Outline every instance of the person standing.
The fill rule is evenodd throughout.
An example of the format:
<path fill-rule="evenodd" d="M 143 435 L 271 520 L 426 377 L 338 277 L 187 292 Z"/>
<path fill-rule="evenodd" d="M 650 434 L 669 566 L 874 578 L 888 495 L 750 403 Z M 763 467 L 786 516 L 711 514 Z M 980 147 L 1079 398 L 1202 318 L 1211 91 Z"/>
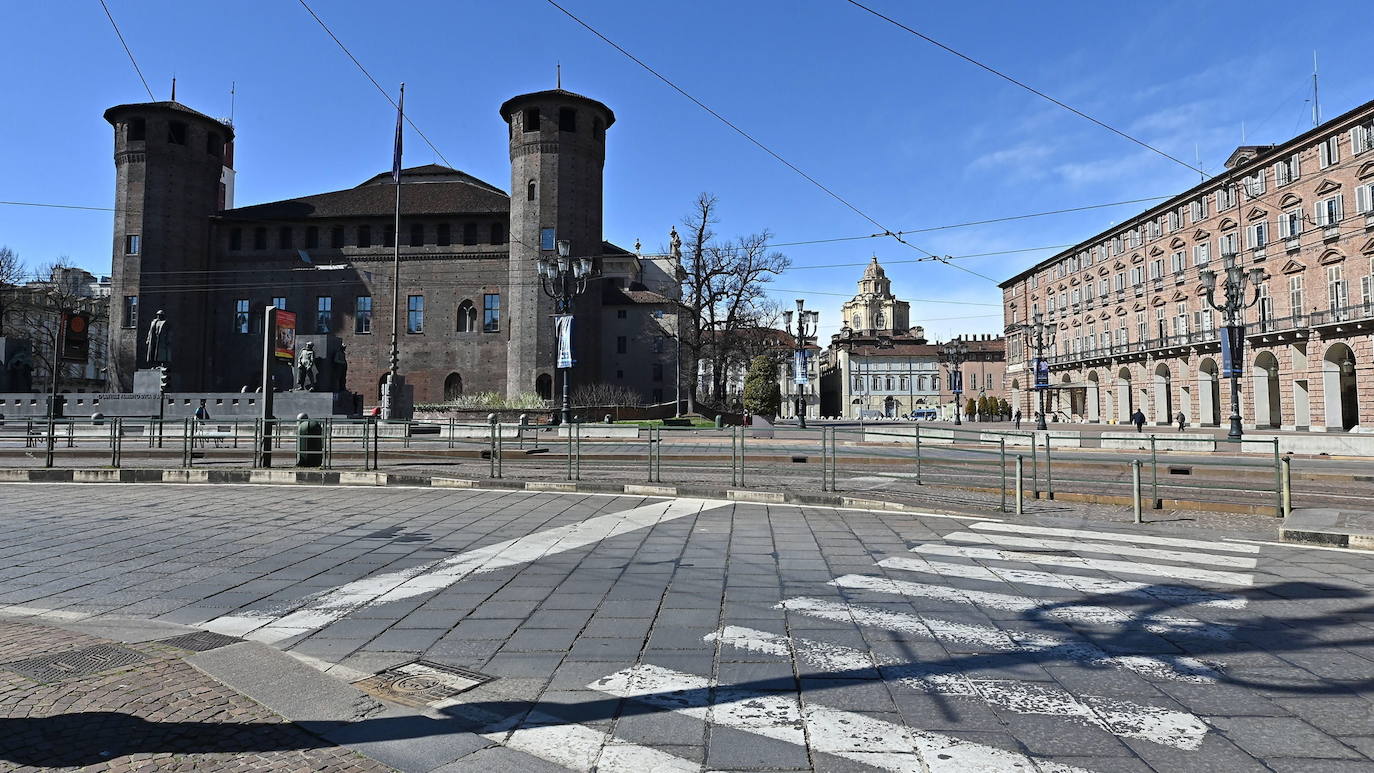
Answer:
<path fill-rule="evenodd" d="M 1179 431 L 1181 432 L 1185 429 L 1186 423 L 1186 415 L 1181 411 L 1176 414 L 1175 419 L 1178 426 Z"/>
<path fill-rule="evenodd" d="M 206 424 L 210 418 L 208 411 L 206 399 L 200 399 L 199 404 L 194 414 L 197 431 L 203 433 Z M 204 438 L 202 437 L 198 439 L 198 444 L 203 447 L 205 443 Z"/>
<path fill-rule="evenodd" d="M 1014 421 L 1014 428 L 1019 429 L 1022 417 L 1022 412 L 1018 407 L 1014 413 L 1013 419 Z"/>
<path fill-rule="evenodd" d="M 1135 412 L 1132 414 L 1131 419 L 1136 428 L 1138 433 L 1141 432 L 1146 420 L 1146 418 L 1141 409 L 1137 408 Z"/>

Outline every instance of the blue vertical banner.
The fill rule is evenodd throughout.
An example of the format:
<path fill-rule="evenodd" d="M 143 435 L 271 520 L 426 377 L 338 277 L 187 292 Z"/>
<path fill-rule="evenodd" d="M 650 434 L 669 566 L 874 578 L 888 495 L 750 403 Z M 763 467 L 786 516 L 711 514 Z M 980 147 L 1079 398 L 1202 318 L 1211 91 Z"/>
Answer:
<path fill-rule="evenodd" d="M 1244 339 L 1243 328 L 1236 326 L 1223 326 L 1220 330 L 1220 337 L 1222 360 L 1221 377 L 1226 378 L 1242 375 L 1244 358 L 1243 353 Z"/>
<path fill-rule="evenodd" d="M 1036 389 L 1044 389 L 1049 387 L 1049 363 L 1046 358 L 1040 357 L 1035 359 L 1034 366 L 1034 385 Z"/>
<path fill-rule="evenodd" d="M 574 362 L 572 348 L 572 333 L 573 315 L 567 314 L 554 316 L 557 345 L 557 368 L 572 368 Z"/>
<path fill-rule="evenodd" d="M 795 384 L 800 385 L 807 385 L 809 381 L 807 365 L 807 358 L 808 352 L 802 350 L 794 352 L 793 367 L 793 379 Z"/>

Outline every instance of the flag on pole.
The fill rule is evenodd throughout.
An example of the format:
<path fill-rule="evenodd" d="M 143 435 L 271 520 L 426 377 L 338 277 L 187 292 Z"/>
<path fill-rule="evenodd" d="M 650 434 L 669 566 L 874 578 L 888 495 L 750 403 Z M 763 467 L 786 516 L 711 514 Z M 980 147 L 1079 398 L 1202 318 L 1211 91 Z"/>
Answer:
<path fill-rule="evenodd" d="M 402 164 L 403 140 L 403 115 L 404 93 L 404 84 L 401 83 L 395 131 L 393 167 L 393 180 L 396 184 L 400 183 Z"/>

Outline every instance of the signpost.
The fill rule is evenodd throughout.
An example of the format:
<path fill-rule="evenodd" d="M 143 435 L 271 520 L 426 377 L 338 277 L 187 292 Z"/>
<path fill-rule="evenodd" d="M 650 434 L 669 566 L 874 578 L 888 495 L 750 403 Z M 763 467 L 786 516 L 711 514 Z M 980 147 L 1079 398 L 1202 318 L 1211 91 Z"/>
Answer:
<path fill-rule="evenodd" d="M 259 453 L 262 467 L 272 467 L 272 441 L 274 426 L 274 397 L 275 385 L 272 372 L 275 359 L 284 359 L 293 363 L 295 357 L 296 317 L 294 313 L 268 305 L 265 311 L 263 331 L 262 389 L 262 433 Z"/>

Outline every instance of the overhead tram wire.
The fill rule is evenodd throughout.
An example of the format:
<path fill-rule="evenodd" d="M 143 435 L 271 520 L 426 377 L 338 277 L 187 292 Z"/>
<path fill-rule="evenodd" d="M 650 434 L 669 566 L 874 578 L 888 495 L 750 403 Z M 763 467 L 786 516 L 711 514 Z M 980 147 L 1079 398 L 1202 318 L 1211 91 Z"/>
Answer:
<path fill-rule="evenodd" d="M 1206 176 L 1204 171 L 1152 145 L 1059 100 L 1021 81 L 922 33 L 856 0 L 844 0 L 852 5 L 903 30 L 957 57 L 1042 98 L 1103 128 L 1119 136 L 1190 170 Z"/>
<path fill-rule="evenodd" d="M 889 237 L 914 250 L 928 255 L 931 259 L 994 283 L 996 279 L 959 265 L 950 263 L 939 256 L 904 239 L 901 234 L 888 228 L 845 198 L 829 188 L 750 134 L 695 97 L 592 26 L 553 0 L 546 0 L 546 2 L 603 41 L 735 132 L 828 195 L 881 230 L 881 235 Z"/>
<path fill-rule="evenodd" d="M 151 102 L 157 101 L 142 72 L 129 46 L 125 40 L 105 0 L 100 0 L 101 5 L 127 55 L 148 95 Z"/>

